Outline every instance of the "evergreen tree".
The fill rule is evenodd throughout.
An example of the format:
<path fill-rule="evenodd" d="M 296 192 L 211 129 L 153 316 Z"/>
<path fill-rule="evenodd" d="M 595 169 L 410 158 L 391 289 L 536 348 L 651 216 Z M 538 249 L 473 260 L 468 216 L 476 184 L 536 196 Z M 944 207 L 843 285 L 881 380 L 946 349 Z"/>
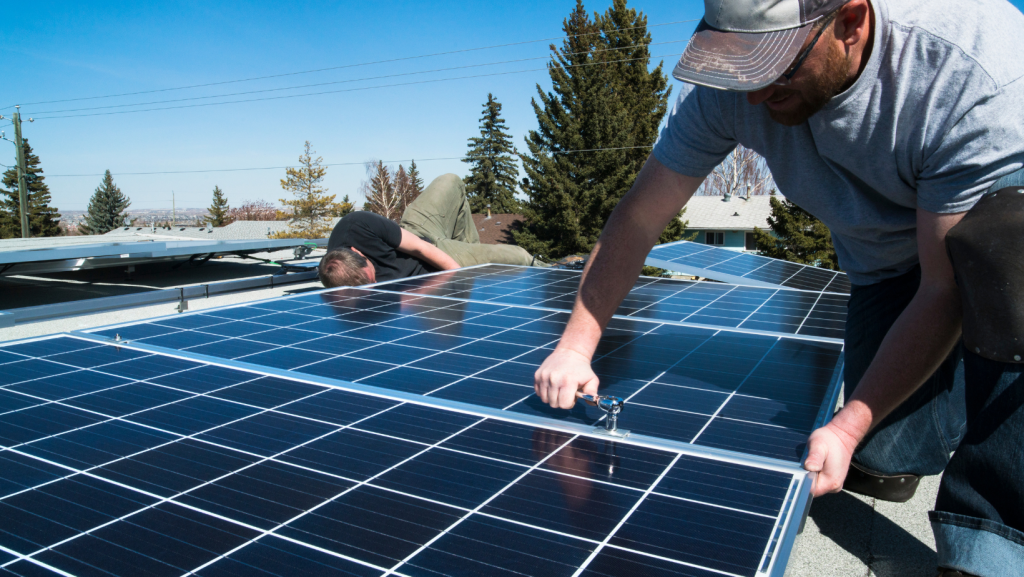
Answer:
<path fill-rule="evenodd" d="M 633 183 L 657 137 L 657 127 L 666 110 L 670 91 L 660 65 L 648 71 L 650 34 L 646 31 L 646 16 L 626 7 L 626 0 L 615 0 L 612 7 L 592 20 L 580 0 L 562 25 L 566 36 L 562 46 L 555 51 L 548 66 L 553 92 L 545 93 L 538 84 L 538 98 L 532 101 L 539 127 L 525 138 L 530 152 L 523 159 L 526 176 L 521 185 L 529 200 L 524 213 L 526 220 L 523 229 L 513 233 L 517 243 L 530 252 L 554 258 L 592 250 L 611 211 Z"/>
<path fill-rule="evenodd" d="M 209 226 L 220 227 L 224 226 L 230 222 L 228 215 L 230 208 L 226 197 L 217 185 L 213 190 L 213 198 L 211 206 L 208 209 L 209 216 L 207 219 Z"/>
<path fill-rule="evenodd" d="M 336 203 L 336 208 L 334 212 L 331 216 L 340 218 L 345 216 L 354 210 L 354 204 L 350 200 L 348 195 L 345 195 L 340 203 Z"/>
<path fill-rule="evenodd" d="M 838 260 L 829 230 L 821 221 L 788 200 L 780 201 L 774 196 L 769 199 L 771 207 L 771 215 L 768 219 L 769 226 L 774 235 L 758 228 L 754 229 L 757 250 L 763 255 L 802 264 L 806 264 L 833 270 L 840 270 Z"/>
<path fill-rule="evenodd" d="M 283 205 L 291 208 L 292 216 L 288 231 L 277 234 L 273 238 L 298 238 L 317 239 L 327 237 L 331 231 L 331 218 L 340 208 L 335 201 L 336 195 L 327 195 L 327 189 L 321 185 L 326 174 L 326 168 L 322 166 L 322 157 L 312 158 L 315 152 L 311 148 L 311 142 L 305 141 L 304 152 L 299 158 L 299 168 L 286 168 L 286 178 L 280 181 L 282 189 L 293 192 L 295 199 L 279 199 Z"/>
<path fill-rule="evenodd" d="M 130 205 L 130 199 L 115 185 L 110 171 L 106 170 L 102 181 L 95 191 L 90 200 L 84 222 L 79 228 L 80 233 L 88 235 L 100 235 L 116 228 L 131 224 L 126 210 Z"/>
<path fill-rule="evenodd" d="M 424 190 L 424 184 L 417 167 L 415 160 L 412 160 L 410 167 L 407 174 L 410 182 L 409 202 L 411 202 L 417 198 Z"/>
<path fill-rule="evenodd" d="M 472 212 L 484 212 L 489 205 L 494 213 L 519 213 L 522 209 L 520 201 L 515 198 L 516 181 L 518 172 L 515 157 L 517 153 L 501 116 L 502 105 L 489 93 L 480 122 L 481 137 L 469 138 L 468 153 L 463 161 L 472 165 L 470 175 L 465 178 L 467 194 Z"/>
<path fill-rule="evenodd" d="M 50 206 L 51 196 L 43 174 L 39 157 L 35 155 L 27 139 L 23 140 L 26 170 L 26 186 L 28 198 L 28 216 L 30 237 L 60 236 L 62 232 L 59 223 L 61 216 L 56 209 Z M 11 167 L 3 174 L 0 192 L 0 238 L 8 238 L 21 237 L 20 200 L 16 167 Z"/>

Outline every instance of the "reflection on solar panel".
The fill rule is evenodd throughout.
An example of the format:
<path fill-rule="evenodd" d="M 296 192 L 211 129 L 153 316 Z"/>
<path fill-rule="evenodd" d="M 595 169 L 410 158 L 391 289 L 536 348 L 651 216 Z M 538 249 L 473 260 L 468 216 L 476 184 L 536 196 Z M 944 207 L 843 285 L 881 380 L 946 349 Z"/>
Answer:
<path fill-rule="evenodd" d="M 573 411 L 551 410 L 533 394 L 533 371 L 555 346 L 569 316 L 566 312 L 358 289 L 347 289 L 181 316 L 94 331 L 103 336 L 245 363 L 254 368 L 327 378 L 336 384 L 354 383 L 578 423 L 595 424 L 602 414 L 581 404 Z M 629 407 L 622 426 L 641 434 L 793 461 L 801 460 L 807 434 L 825 418 L 822 405 L 835 397 L 839 383 L 841 344 L 685 326 L 619 317 L 611 322 L 602 339 L 593 368 L 601 379 L 601 392 L 627 399 Z"/>
<path fill-rule="evenodd" d="M 846 274 L 824 269 L 687 241 L 679 241 L 655 246 L 646 258 L 647 265 L 730 283 L 769 287 L 781 286 L 790 288 L 844 294 L 850 294 L 850 284 Z"/>
<path fill-rule="evenodd" d="M 730 285 L 712 282 L 699 282 L 641 277 L 617 311 L 618 316 L 743 329 L 753 331 L 843 339 L 848 296 L 830 293 Z M 375 285 L 374 289 L 487 302 L 571 310 L 576 297 L 581 272 L 500 265 L 488 265 L 473 268 L 399 280 Z"/>
<path fill-rule="evenodd" d="M 0 346 L 0 566 L 16 575 L 64 574 L 197 575 L 643 575 L 648 576 L 781 575 L 807 500 L 810 479 L 795 466 L 718 456 L 663 442 L 661 447 L 599 438 L 583 426 L 540 419 L 524 424 L 522 416 L 485 408 L 457 411 L 420 396 L 418 402 L 327 387 L 307 379 L 284 378 L 67 336 Z M 262 309 L 226 309 L 244 313 L 263 312 L 265 327 L 303 309 L 332 309 L 306 298 L 267 302 Z M 175 319 L 182 332 L 166 332 L 163 339 L 210 333 L 219 317 L 185 314 Z M 421 302 L 394 302 L 350 322 L 327 314 L 309 317 L 308 323 L 363 323 L 407 306 L 439 311 Z M 399 315 L 367 332 L 420 330 L 438 319 Z M 341 296 L 338 308 L 367 296 Z M 132 330 L 162 331 L 164 325 L 141 325 Z M 305 329 L 270 329 L 283 336 Z M 765 358 L 782 345 L 777 338 Z"/>

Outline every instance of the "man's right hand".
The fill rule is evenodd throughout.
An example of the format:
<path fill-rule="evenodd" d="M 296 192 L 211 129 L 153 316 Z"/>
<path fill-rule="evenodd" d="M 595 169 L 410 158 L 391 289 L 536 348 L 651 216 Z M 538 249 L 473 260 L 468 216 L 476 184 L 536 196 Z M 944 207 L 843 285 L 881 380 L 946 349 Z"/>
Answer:
<path fill-rule="evenodd" d="M 571 349 L 563 348 L 556 348 L 535 373 L 535 391 L 542 401 L 554 408 L 572 409 L 576 402 L 576 392 L 582 389 L 585 394 L 598 395 L 599 379 L 590 367 L 590 358 Z"/>

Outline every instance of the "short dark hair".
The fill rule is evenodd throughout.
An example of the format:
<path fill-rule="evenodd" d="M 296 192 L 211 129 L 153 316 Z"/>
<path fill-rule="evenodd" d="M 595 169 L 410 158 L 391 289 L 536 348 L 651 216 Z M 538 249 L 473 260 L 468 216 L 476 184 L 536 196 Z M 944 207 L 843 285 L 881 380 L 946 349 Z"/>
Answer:
<path fill-rule="evenodd" d="M 325 287 L 330 288 L 341 286 L 355 286 L 368 284 L 370 280 L 364 269 L 368 262 L 365 257 L 347 248 L 339 248 L 329 252 L 323 256 L 318 267 L 318 275 L 321 282 Z"/>

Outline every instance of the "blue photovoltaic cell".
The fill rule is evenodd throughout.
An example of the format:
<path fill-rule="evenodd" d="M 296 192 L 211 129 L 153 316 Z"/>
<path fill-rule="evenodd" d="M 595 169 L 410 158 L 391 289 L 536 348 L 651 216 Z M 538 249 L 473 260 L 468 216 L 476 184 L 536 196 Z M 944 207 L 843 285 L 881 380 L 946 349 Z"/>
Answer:
<path fill-rule="evenodd" d="M 581 404 L 571 411 L 550 409 L 533 394 L 533 373 L 559 339 L 569 315 L 563 312 L 358 289 L 345 289 L 286 299 L 294 327 L 302 327 L 312 318 L 325 319 L 331 310 L 339 321 L 348 321 L 337 334 L 309 332 L 307 341 L 291 341 L 268 350 L 260 342 L 261 335 L 291 329 L 278 318 L 273 326 L 260 324 L 264 303 L 225 310 L 250 310 L 254 316 L 236 336 L 179 350 L 304 374 L 579 423 L 595 424 L 602 414 Z M 598 348 L 593 367 L 601 382 L 601 392 L 626 399 L 629 407 L 620 420 L 622 426 L 636 433 L 793 461 L 801 460 L 807 435 L 813 430 L 822 405 L 834 393 L 841 350 L 840 344 L 617 318 L 612 321 Z M 206 337 L 209 324 L 201 320 L 185 332 Z M 218 318 L 219 310 L 179 317 Z M 106 337 L 131 326 L 97 331 Z M 133 341 L 146 345 L 152 337 Z"/>
<path fill-rule="evenodd" d="M 646 264 L 688 274 L 692 274 L 721 281 L 742 284 L 746 282 L 781 286 L 796 289 L 842 294 L 850 294 L 850 283 L 845 273 L 774 259 L 767 257 L 686 241 L 655 246 L 647 256 Z"/>
<path fill-rule="evenodd" d="M 227 339 L 179 348 L 184 351 L 302 374 L 382 387 L 435 398 L 590 424 L 602 417 L 600 411 L 580 405 L 571 411 L 550 409 L 532 393 L 532 376 L 556 342 L 569 315 L 520 307 L 355 289 L 351 288 L 288 299 L 294 326 L 303 326 L 310 318 L 325 319 L 331 310 L 339 321 L 358 317 L 336 334 L 309 332 L 309 339 L 267 348 L 257 340 L 261 334 L 289 330 L 280 319 L 273 326 L 260 324 L 263 302 L 224 311 L 251 310 L 250 331 Z M 601 393 L 627 399 L 630 408 L 621 419 L 622 425 L 640 434 L 794 461 L 802 459 L 806 438 L 819 417 L 821 405 L 834 394 L 842 348 L 840 344 L 621 319 L 615 319 L 601 340 L 593 366 L 601 380 Z M 197 321 L 198 328 L 182 331 L 205 336 L 210 323 Z M 181 419 L 180 427 L 196 416 L 172 414 L 165 418 Z M 217 311 L 189 316 L 219 319 Z M 97 331 L 108 336 L 131 326 Z M 134 341 L 147 344 L 149 337 Z"/>
<path fill-rule="evenodd" d="M 0 421 L 0 436 L 9 447 L 0 450 L 0 568 L 17 575 L 69 574 L 160 575 L 296 575 L 300 574 L 501 575 L 701 575 L 715 570 L 753 577 L 780 554 L 772 528 L 793 518 L 795 493 L 804 476 L 794 468 L 744 464 L 510 422 L 193 361 L 69 337 L 39 340 L 36 347 L 0 346 L 5 353 L 64 354 L 70 346 L 86 342 L 106 363 L 83 368 L 63 364 L 67 381 L 98 373 L 127 383 L 97 390 L 69 388 L 64 399 L 49 382 L 46 397 L 33 396 L 32 379 L 1 387 L 0 392 L 43 404 L 9 410 Z M 129 363 L 147 359 L 145 371 Z"/>
<path fill-rule="evenodd" d="M 840 294 L 690 281 L 641 277 L 616 312 L 618 316 L 709 325 L 756 331 L 843 339 L 848 295 Z M 504 304 L 535 306 L 571 311 L 575 299 L 581 272 L 500 265 L 478 267 L 395 281 L 373 286 L 374 290 L 390 291 Z"/>

